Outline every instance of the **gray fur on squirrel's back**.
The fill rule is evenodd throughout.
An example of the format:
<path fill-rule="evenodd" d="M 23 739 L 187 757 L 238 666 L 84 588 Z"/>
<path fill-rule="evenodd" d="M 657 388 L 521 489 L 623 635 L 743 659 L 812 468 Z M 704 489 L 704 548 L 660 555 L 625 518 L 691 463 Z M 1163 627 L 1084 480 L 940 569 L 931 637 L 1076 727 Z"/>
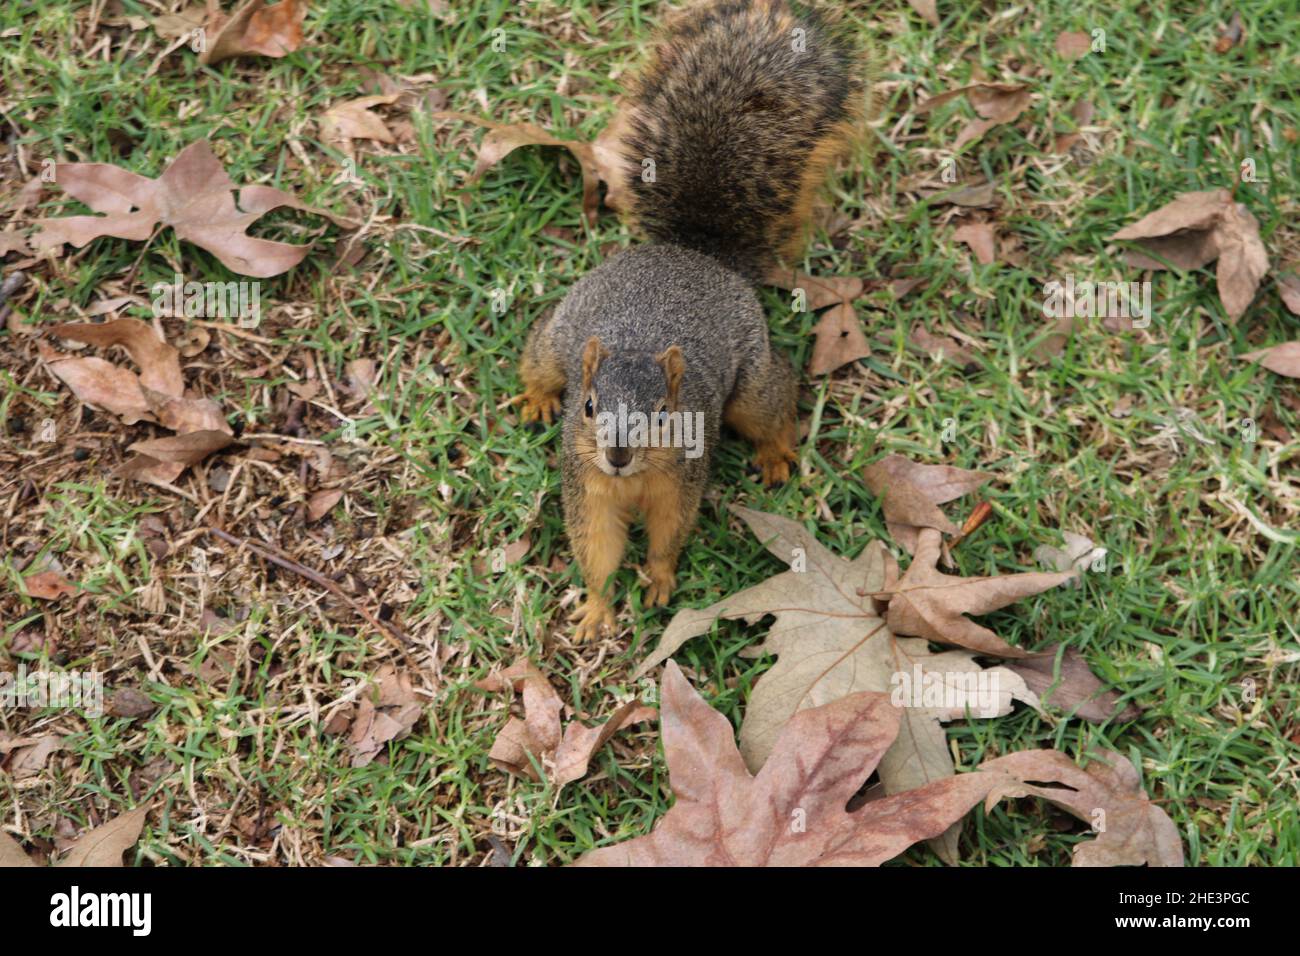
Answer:
<path fill-rule="evenodd" d="M 581 383 L 583 346 L 591 336 L 598 336 L 613 358 L 631 353 L 659 353 L 675 343 L 683 350 L 686 366 L 681 403 L 687 408 L 719 410 L 734 386 L 738 368 L 768 354 L 768 333 L 764 314 L 749 282 L 708 255 L 670 244 L 652 243 L 625 251 L 579 280 L 558 308 L 547 331 L 558 355 L 565 356 L 567 380 Z M 586 400 L 579 387 L 568 389 L 571 404 L 579 408 Z M 657 382 L 648 383 L 647 395 L 663 391 L 661 372 Z"/>

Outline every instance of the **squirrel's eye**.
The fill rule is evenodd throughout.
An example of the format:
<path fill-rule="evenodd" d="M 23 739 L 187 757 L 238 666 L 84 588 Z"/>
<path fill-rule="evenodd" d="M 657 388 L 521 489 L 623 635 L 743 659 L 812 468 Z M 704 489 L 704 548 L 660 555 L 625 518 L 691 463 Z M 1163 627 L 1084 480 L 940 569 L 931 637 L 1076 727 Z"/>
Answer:
<path fill-rule="evenodd" d="M 665 406 L 661 405 L 658 412 L 658 422 L 660 427 L 666 426 L 668 422 L 668 412 Z"/>
<path fill-rule="evenodd" d="M 592 399 L 588 397 L 585 404 L 584 410 L 586 417 L 592 417 L 594 413 L 594 408 Z"/>

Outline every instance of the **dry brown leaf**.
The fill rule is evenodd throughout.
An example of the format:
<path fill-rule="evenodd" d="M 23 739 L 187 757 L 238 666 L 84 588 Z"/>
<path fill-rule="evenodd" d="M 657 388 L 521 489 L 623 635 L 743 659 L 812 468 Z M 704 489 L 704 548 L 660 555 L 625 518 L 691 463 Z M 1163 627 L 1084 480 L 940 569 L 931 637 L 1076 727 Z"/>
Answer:
<path fill-rule="evenodd" d="M 1026 651 L 1009 645 L 993 632 L 969 619 L 966 614 L 986 614 L 1056 586 L 1072 577 L 1067 573 L 1034 572 L 988 577 L 963 578 L 942 574 L 936 567 L 940 552 L 941 536 L 939 531 L 924 527 L 919 533 L 915 557 L 896 587 L 879 595 L 890 599 L 886 622 L 894 633 L 920 637 L 936 642 L 964 647 L 978 653 L 997 657 L 1020 658 L 1028 656 Z"/>
<path fill-rule="evenodd" d="M 48 570 L 23 578 L 27 596 L 43 600 L 56 600 L 64 596 L 76 594 L 77 586 L 71 585 L 58 571 Z"/>
<path fill-rule="evenodd" d="M 993 263 L 996 257 L 996 236 L 994 226 L 991 222 L 973 222 L 962 225 L 953 232 L 953 239 L 969 246 L 980 264 L 985 265 Z"/>
<path fill-rule="evenodd" d="M 1091 35 L 1085 32 L 1065 31 L 1057 35 L 1055 42 L 1056 52 L 1063 58 L 1069 61 L 1077 60 L 1088 54 L 1091 50 Z"/>
<path fill-rule="evenodd" d="M 944 359 L 962 368 L 967 368 L 977 364 L 974 353 L 962 346 L 950 337 L 933 334 L 919 324 L 911 329 L 908 336 L 908 343 L 927 355 Z"/>
<path fill-rule="evenodd" d="M 851 813 L 845 807 L 894 742 L 900 717 L 883 694 L 860 693 L 796 714 L 785 727 L 768 761 L 755 776 L 748 771 L 734 742 L 730 723 L 692 689 L 675 663 L 668 663 L 662 681 L 661 734 L 675 802 L 649 835 L 586 853 L 577 863 L 582 866 L 877 866 L 919 841 L 939 836 L 955 824 L 1000 781 L 999 775 L 964 774 L 871 802 Z"/>
<path fill-rule="evenodd" d="M 1001 798 L 1031 795 L 1043 798 L 1094 827 L 1099 834 L 1098 839 L 1074 846 L 1073 866 L 1116 866 L 1121 865 L 1182 866 L 1184 858 L 1179 832 L 1164 811 L 1150 801 L 1131 762 L 1120 754 L 1104 750 L 1082 770 L 1067 755 L 1052 750 L 1016 752 L 981 764 L 981 771 L 1006 775 L 1007 780 L 991 788 L 985 805 L 990 810 Z M 1036 786 L 1027 782 L 1057 783 L 1063 786 Z"/>
<path fill-rule="evenodd" d="M 1133 703 L 1119 709 L 1119 694 L 1106 690 L 1078 650 L 1067 647 L 1062 654 L 1057 644 L 1037 653 L 1008 664 L 1008 668 L 1023 678 L 1028 688 L 1044 704 L 1084 720 L 1099 724 L 1112 719 L 1123 721 L 1135 719 L 1141 712 Z M 1057 667 L 1058 654 L 1060 658 L 1059 673 Z"/>
<path fill-rule="evenodd" d="M 42 735 L 35 738 L 30 745 L 19 747 L 15 749 L 10 760 L 8 770 L 15 780 L 21 780 L 37 775 L 43 770 L 51 755 L 62 748 L 62 738 L 54 735 Z"/>
<path fill-rule="evenodd" d="M 195 3 L 175 14 L 167 14 L 154 17 L 151 22 L 157 34 L 166 39 L 178 39 L 182 37 L 194 35 L 195 31 L 205 26 L 207 14 L 205 5 Z"/>
<path fill-rule="evenodd" d="M 1292 378 L 1300 378 L 1300 341 L 1282 343 L 1282 344 L 1244 354 L 1240 358 L 1247 361 L 1255 361 L 1264 367 L 1278 374 Z"/>
<path fill-rule="evenodd" d="M 843 302 L 826 310 L 821 316 L 813 331 L 815 340 L 808 370 L 810 375 L 816 376 L 827 374 L 847 364 L 870 355 L 870 347 L 856 313 L 851 303 Z"/>
<path fill-rule="evenodd" d="M 349 740 L 353 753 L 351 763 L 352 767 L 364 767 L 373 761 L 388 742 L 406 736 L 423 714 L 423 704 L 412 689 L 409 677 L 401 673 L 392 665 L 383 665 L 375 675 L 375 687 L 358 699 L 356 716 L 352 724 Z"/>
<path fill-rule="evenodd" d="M 958 529 L 937 506 L 953 500 L 975 490 L 996 476 L 989 473 L 977 472 L 944 465 L 923 465 L 896 454 L 887 456 L 863 470 L 864 482 L 871 492 L 882 499 L 882 508 L 890 535 L 910 554 L 916 553 L 918 532 L 922 528 L 933 528 L 948 534 L 956 534 Z"/>
<path fill-rule="evenodd" d="M 101 347 L 119 346 L 125 349 L 131 358 L 140 368 L 140 381 L 144 386 L 170 396 L 182 396 L 184 388 L 178 353 L 159 336 L 149 324 L 134 318 L 122 318 L 101 323 L 69 323 L 52 326 L 47 330 L 50 335 Z"/>
<path fill-rule="evenodd" d="M 238 206 L 233 194 L 236 188 L 205 139 L 185 147 L 156 180 L 104 163 L 59 163 L 56 168 L 57 182 L 66 193 L 102 215 L 38 219 L 41 229 L 32 240 L 38 250 L 48 250 L 69 242 L 78 248 L 103 235 L 138 241 L 148 240 L 158 224 L 171 226 L 182 239 L 208 250 L 232 271 L 242 275 L 265 278 L 281 274 L 298 264 L 311 248 L 247 236 L 246 231 L 259 217 L 276 208 L 286 207 L 322 216 L 341 226 L 355 228 L 357 223 L 305 204 L 288 193 L 267 186 L 251 185 L 239 189 Z"/>
<path fill-rule="evenodd" d="M 1171 202 L 1111 236 L 1112 241 L 1137 241 L 1143 251 L 1126 253 L 1125 262 L 1142 269 L 1165 269 L 1164 259 L 1178 269 L 1197 269 L 1218 258 L 1216 274 L 1219 296 L 1229 319 L 1238 319 L 1250 304 L 1269 265 L 1267 252 L 1260 238 L 1258 221 L 1243 204 L 1235 202 L 1227 189 L 1182 193 Z"/>
<path fill-rule="evenodd" d="M 73 357 L 56 351 L 43 342 L 37 342 L 38 353 L 50 372 L 66 384 L 80 401 L 120 416 L 125 424 L 132 424 L 143 419 L 152 421 L 152 412 L 141 390 L 138 375 L 96 357 Z"/>
<path fill-rule="evenodd" d="M 573 719 L 566 727 L 561 742 L 555 753 L 552 781 L 556 787 L 560 788 L 585 776 L 592 758 L 618 731 L 638 723 L 654 719 L 658 713 L 655 708 L 639 704 L 635 699 L 621 705 L 598 727 L 590 728 Z"/>
<path fill-rule="evenodd" d="M 22 849 L 20 845 L 14 839 L 0 830 L 0 869 L 19 867 L 33 867 L 37 865 Z"/>
<path fill-rule="evenodd" d="M 57 865 L 61 867 L 122 867 L 122 854 L 137 842 L 148 812 L 148 807 L 137 807 L 89 831 L 76 839 Z"/>
<path fill-rule="evenodd" d="M 1031 97 L 1028 87 L 1022 84 L 988 83 L 977 83 L 951 90 L 930 98 L 916 107 L 916 114 L 923 114 L 959 96 L 966 96 L 980 118 L 969 122 L 958 134 L 953 147 L 956 151 L 968 143 L 976 141 L 995 126 L 1014 122 L 1029 104 Z"/>
<path fill-rule="evenodd" d="M 600 179 L 606 183 L 605 205 L 620 214 L 629 212 L 633 203 L 629 161 L 624 154 L 624 139 L 629 131 L 630 118 L 624 107 L 625 101 L 620 98 L 615 114 L 611 121 L 592 143 L 592 159 Z"/>
<path fill-rule="evenodd" d="M 937 7 L 936 0 L 908 0 L 909 5 L 929 24 L 936 27 L 940 25 L 940 20 L 937 11 Z"/>
<path fill-rule="evenodd" d="M 498 735 L 489 754 L 492 763 L 504 771 L 536 781 L 539 777 L 536 767 L 540 765 L 550 782 L 559 789 L 585 775 L 591 758 L 619 730 L 655 716 L 654 708 L 640 706 L 635 700 L 622 705 L 599 727 L 589 728 L 574 720 L 561 730 L 562 702 L 543 673 L 524 657 L 505 670 L 476 683 L 478 688 L 492 692 L 522 691 L 525 718 L 510 717 Z"/>
<path fill-rule="evenodd" d="M 339 489 L 323 489 L 313 493 L 307 501 L 307 520 L 313 522 L 325 516 L 343 497 L 343 491 Z"/>
<path fill-rule="evenodd" d="M 277 4 L 267 5 L 264 0 L 248 0 L 228 17 L 218 11 L 206 26 L 212 37 L 199 57 L 200 63 L 213 64 L 242 55 L 257 55 L 280 58 L 299 48 L 303 40 L 302 26 L 306 15 L 307 0 L 282 0 Z"/>
<path fill-rule="evenodd" d="M 589 223 L 596 222 L 601 176 L 592 144 L 558 138 L 531 123 L 501 124 L 458 111 L 441 111 L 431 114 L 435 118 L 450 118 L 472 123 L 488 129 L 479 146 L 475 170 L 468 180 L 467 185 L 474 183 L 489 169 L 519 147 L 530 145 L 557 146 L 568 149 L 580 165 L 583 183 L 583 214 Z"/>
<path fill-rule="evenodd" d="M 850 302 L 863 294 L 864 281 L 857 277 L 815 277 L 805 273 L 778 266 L 769 271 L 764 280 L 765 283 L 792 292 L 803 291 L 806 310 L 815 312 L 831 305 Z"/>
<path fill-rule="evenodd" d="M 28 255 L 32 252 L 23 233 L 10 231 L 0 232 L 0 258 L 12 252 L 16 252 L 22 255 Z"/>
<path fill-rule="evenodd" d="M 1292 314 L 1300 315 L 1300 274 L 1289 267 L 1277 274 L 1276 279 L 1280 297 L 1285 305 Z"/>
<path fill-rule="evenodd" d="M 870 348 L 851 302 L 863 293 L 865 285 L 858 277 L 814 277 L 798 271 L 778 266 L 770 270 L 764 281 L 768 284 L 802 295 L 804 309 L 815 312 L 825 309 L 814 329 L 815 341 L 808 372 L 813 375 L 826 374 L 852 362 L 870 355 Z"/>
<path fill-rule="evenodd" d="M 322 139 L 346 149 L 345 141 L 355 139 L 370 139 L 389 144 L 396 143 L 395 138 L 381 117 L 370 110 L 377 105 L 390 105 L 401 97 L 401 93 L 367 96 L 336 103 L 323 113 L 321 119 Z"/>

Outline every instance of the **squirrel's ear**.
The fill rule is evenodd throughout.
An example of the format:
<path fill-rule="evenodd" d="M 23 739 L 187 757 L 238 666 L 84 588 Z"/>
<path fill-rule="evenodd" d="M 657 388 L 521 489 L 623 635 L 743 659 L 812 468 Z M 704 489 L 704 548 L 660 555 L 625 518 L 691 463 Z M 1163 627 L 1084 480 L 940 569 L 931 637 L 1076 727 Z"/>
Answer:
<path fill-rule="evenodd" d="M 656 357 L 656 361 L 662 368 L 666 377 L 669 404 L 676 406 L 679 388 L 685 369 L 685 363 L 682 351 L 678 345 L 672 345 Z"/>
<path fill-rule="evenodd" d="M 610 354 L 602 345 L 598 337 L 592 336 L 585 345 L 582 360 L 582 383 L 584 391 L 590 391 L 599 363 Z"/>

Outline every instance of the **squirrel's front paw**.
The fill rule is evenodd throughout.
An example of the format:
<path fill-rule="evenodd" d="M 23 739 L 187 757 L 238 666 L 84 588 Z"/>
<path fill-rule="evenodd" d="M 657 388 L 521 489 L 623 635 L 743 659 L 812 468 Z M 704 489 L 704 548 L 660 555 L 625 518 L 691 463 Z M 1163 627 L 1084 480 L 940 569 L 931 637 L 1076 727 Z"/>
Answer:
<path fill-rule="evenodd" d="M 793 450 L 780 446 L 771 446 L 760 449 L 756 457 L 756 462 L 761 471 L 761 478 L 764 484 L 769 486 L 783 483 L 789 480 L 791 473 L 791 466 L 796 465 L 798 461 L 798 456 Z"/>
<path fill-rule="evenodd" d="M 646 567 L 646 573 L 651 581 L 645 592 L 645 600 L 646 606 L 661 606 L 666 605 L 675 587 L 675 573 L 670 569 L 652 567 Z"/>
<path fill-rule="evenodd" d="M 549 426 L 561 410 L 562 404 L 559 395 L 532 390 L 528 390 L 514 400 L 521 406 L 521 418 L 526 424 L 537 420 Z"/>
<path fill-rule="evenodd" d="M 612 606 L 590 598 L 570 616 L 570 622 L 576 622 L 577 626 L 573 639 L 576 644 L 599 639 L 604 632 L 613 628 L 615 621 L 615 616 Z"/>

